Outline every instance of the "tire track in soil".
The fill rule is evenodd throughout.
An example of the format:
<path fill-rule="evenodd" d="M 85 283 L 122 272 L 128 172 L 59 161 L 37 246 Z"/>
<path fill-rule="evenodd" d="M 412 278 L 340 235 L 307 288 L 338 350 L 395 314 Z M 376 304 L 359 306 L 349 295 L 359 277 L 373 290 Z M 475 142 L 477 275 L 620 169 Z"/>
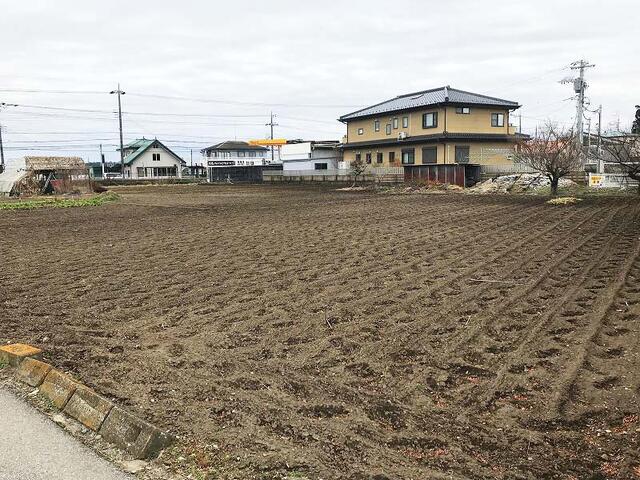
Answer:
<path fill-rule="evenodd" d="M 486 283 L 466 283 L 467 288 L 459 295 L 448 294 L 445 300 L 435 299 L 433 294 L 463 278 L 467 277 L 477 271 L 488 266 L 496 272 L 500 272 L 506 263 L 510 264 L 511 271 L 515 270 L 524 264 L 532 262 L 531 258 L 540 255 L 548 256 L 549 252 L 557 249 L 561 250 L 564 246 L 564 242 L 558 242 L 554 236 L 562 236 L 562 232 L 569 227 L 556 231 L 556 223 L 543 232 L 537 234 L 536 245 L 531 245 L 533 250 L 529 249 L 527 257 L 518 252 L 519 245 L 529 242 L 529 238 L 523 239 L 521 244 L 514 244 L 508 251 L 504 251 L 484 262 L 448 278 L 429 290 L 419 290 L 410 295 L 406 295 L 393 306 L 411 305 L 422 298 L 428 298 L 429 304 L 420 303 L 420 308 L 427 308 L 438 307 L 438 312 L 430 319 L 428 327 L 421 324 L 413 326 L 411 324 L 422 323 L 416 320 L 402 324 L 393 329 L 396 334 L 402 334 L 408 338 L 421 338 L 427 329 L 432 331 L 427 335 L 435 337 L 435 341 L 428 343 L 431 348 L 440 343 L 449 344 L 451 335 L 451 324 L 459 325 L 460 316 L 455 315 L 456 308 L 472 301 L 482 294 L 497 288 L 502 293 L 493 300 L 496 302 L 500 301 L 510 287 Z M 573 227 L 574 230 L 587 223 L 600 214 L 599 210 L 593 212 Z M 385 310 L 376 312 L 374 317 L 382 318 L 386 314 Z M 471 311 L 469 306 L 464 315 L 478 311 L 480 308 Z M 564 219 L 558 223 L 571 224 Z M 518 255 L 515 260 L 507 255 Z M 458 344 L 449 350 L 460 348 Z M 431 352 L 432 357 L 438 350 Z M 451 355 L 451 350 L 444 355 Z M 493 276 L 486 274 L 486 270 L 484 276 Z"/>
<path fill-rule="evenodd" d="M 380 308 L 375 308 L 375 314 L 379 317 L 389 314 L 390 310 L 396 309 L 400 305 L 410 304 L 420 297 L 429 295 L 483 268 L 496 262 L 500 257 L 512 253 L 535 238 L 550 233 L 557 227 L 567 222 L 579 212 L 575 209 L 568 218 L 563 218 L 547 227 L 541 232 L 535 232 L 505 248 L 501 244 L 496 242 L 496 237 L 506 237 L 508 230 L 493 231 L 471 240 L 464 241 L 439 251 L 439 255 L 443 253 L 446 255 L 437 258 L 439 262 L 447 265 L 447 272 L 454 272 L 453 276 L 446 277 L 442 280 L 437 280 L 429 285 L 426 289 L 415 289 L 409 294 L 402 292 L 391 303 Z M 473 246 L 480 249 L 487 244 L 492 245 L 492 250 L 499 250 L 499 253 L 484 259 L 479 263 L 461 271 L 454 265 L 446 254 L 450 252 L 456 253 L 465 247 Z M 544 212 L 544 208 L 540 208 L 534 217 L 526 218 L 516 223 L 511 223 L 507 229 L 512 230 L 519 225 L 530 222 L 536 218 L 541 217 L 549 212 Z M 414 286 L 417 282 L 418 273 L 413 276 L 409 276 L 396 286 L 397 289 L 403 289 Z M 394 273 L 401 272 L 405 269 L 407 265 L 391 268 L 382 269 L 378 272 Z M 370 304 L 369 299 L 363 299 L 350 302 L 351 307 L 357 307 Z M 454 260 L 462 264 L 467 264 L 469 259 L 456 255 Z M 594 211 L 589 218 L 593 218 L 599 213 Z M 479 239 L 487 243 L 478 244 Z M 486 224 L 482 230 L 488 230 Z M 436 266 L 432 266 L 431 270 L 436 270 Z"/>
<path fill-rule="evenodd" d="M 478 230 L 483 231 L 490 230 L 486 233 L 478 236 L 473 239 L 468 239 L 441 249 L 438 253 L 445 254 L 444 258 L 448 260 L 446 253 L 456 251 L 466 246 L 478 245 L 478 241 L 484 241 L 488 244 L 495 244 L 495 235 L 505 236 L 517 226 L 528 223 L 549 214 L 546 210 L 537 205 L 529 207 L 535 211 L 534 215 L 529 217 L 520 211 L 518 222 L 503 222 L 498 215 L 494 215 L 496 223 L 504 223 L 503 229 L 497 231 L 493 228 L 489 228 L 486 224 L 473 226 Z M 378 269 L 370 271 L 371 262 L 357 262 L 366 269 L 368 264 L 369 270 L 355 269 L 341 269 L 340 275 L 346 280 L 363 275 L 370 277 L 375 277 L 382 274 L 387 275 L 398 273 L 404 273 L 408 266 L 404 264 L 390 268 L 383 265 Z M 308 283 L 308 289 L 323 288 L 326 297 L 338 297 L 343 288 L 339 281 L 335 281 L 335 272 L 329 272 L 329 278 L 321 277 Z M 406 276 L 401 283 L 396 284 L 396 289 L 402 289 L 416 285 L 418 274 Z M 370 304 L 365 295 L 362 300 L 351 301 L 350 305 L 356 307 Z M 252 306 L 262 301 L 258 298 L 253 298 L 242 304 L 245 309 L 248 304 Z M 450 243 L 449 231 L 446 229 L 442 245 Z M 441 282 L 444 286 L 465 275 L 462 273 L 450 281 Z M 298 306 L 300 299 L 292 299 L 294 308 Z M 565 218 L 552 225 L 550 229 L 560 224 L 567 219 Z M 456 256 L 459 263 L 465 263 L 465 259 Z M 466 237 L 470 237 L 468 227 Z M 456 270 L 451 265 L 448 270 Z M 420 224 L 421 220 L 419 218 L 415 223 Z M 578 210 L 571 212 L 572 217 Z M 295 271 L 300 267 L 291 267 Z M 510 209 L 515 211 L 519 206 Z M 411 243 L 411 236 L 407 241 Z M 441 235 L 441 231 L 435 233 Z M 488 262 L 484 262 L 479 268 Z M 537 233 L 530 236 L 540 235 Z M 282 271 L 286 274 L 290 272 Z M 336 284 L 335 288 L 331 284 Z"/>
<path fill-rule="evenodd" d="M 619 472 L 617 478 L 639 478 L 640 460 L 638 453 L 640 449 L 640 264 L 640 256 L 636 256 L 623 284 L 606 314 L 601 328 L 588 348 L 588 354 L 570 390 L 570 397 L 563 407 L 563 418 L 568 424 L 584 426 L 589 437 L 601 439 L 601 447 L 610 454 L 608 465 L 611 470 Z M 626 440 L 619 446 L 611 440 L 620 435 Z"/>
<path fill-rule="evenodd" d="M 571 391 L 577 379 L 580 370 L 584 368 L 589 354 L 592 350 L 596 338 L 601 331 L 608 312 L 614 307 L 616 298 L 621 292 L 629 274 L 638 261 L 640 253 L 640 241 L 636 240 L 634 248 L 623 265 L 622 269 L 613 283 L 606 288 L 607 297 L 599 298 L 595 304 L 595 310 L 587 314 L 588 322 L 585 335 L 580 338 L 577 343 L 580 347 L 575 357 L 565 368 L 563 373 L 553 389 L 554 393 L 551 399 L 550 412 L 551 419 L 564 416 L 567 403 L 571 401 Z"/>
<path fill-rule="evenodd" d="M 499 369 L 493 373 L 494 378 L 490 383 L 480 387 L 472 392 L 464 403 L 476 403 L 479 408 L 486 408 L 494 401 L 496 396 L 508 381 L 507 374 L 516 368 L 516 364 L 522 364 L 526 357 L 524 355 L 534 341 L 539 340 L 538 336 L 561 311 L 560 307 L 571 303 L 581 291 L 580 289 L 589 278 L 592 272 L 601 266 L 606 260 L 602 260 L 614 244 L 617 240 L 615 236 L 611 236 L 606 242 L 601 238 L 599 249 L 596 254 L 593 250 L 597 247 L 589 242 L 609 227 L 609 221 L 621 211 L 621 207 L 611 213 L 606 221 L 600 223 L 601 227 L 586 237 L 572 248 L 569 252 L 549 267 L 547 275 L 543 275 L 533 284 L 527 287 L 510 299 L 487 320 L 494 318 L 495 314 L 503 312 L 519 301 L 524 296 L 539 288 L 554 293 L 554 288 L 545 289 L 542 283 L 549 278 L 549 273 L 559 277 L 567 276 L 555 269 L 580 250 L 584 250 L 582 254 L 584 258 L 592 256 L 601 260 L 597 262 L 593 262 L 585 268 L 574 266 L 571 270 L 578 270 L 578 275 L 570 275 L 570 284 L 555 298 L 548 300 L 545 306 L 546 312 L 540 316 L 535 324 L 526 330 L 526 334 L 523 338 L 517 337 L 503 342 L 509 345 L 501 349 L 506 355 L 501 356 L 494 362 L 500 365 Z M 487 325 L 486 321 L 462 342 L 458 342 L 449 350 L 449 354 L 460 348 L 462 343 L 472 343 L 477 336 L 482 334 L 480 330 Z M 521 310 L 531 309 L 535 306 L 534 302 L 525 302 Z M 575 260 L 572 265 L 581 264 L 581 260 Z M 483 365 L 490 372 L 490 366 Z"/>
<path fill-rule="evenodd" d="M 468 307 L 462 315 L 467 316 L 473 316 L 481 310 L 491 308 L 492 316 L 486 318 L 487 322 L 496 315 L 503 312 L 523 297 L 536 289 L 548 277 L 552 270 L 574 254 L 578 249 L 596 236 L 600 231 L 590 233 L 585 239 L 565 252 L 563 251 L 567 243 L 571 241 L 562 230 L 558 232 L 552 231 L 556 235 L 547 237 L 547 243 L 536 242 L 534 250 L 529 249 L 527 256 L 519 254 L 515 264 L 510 263 L 511 273 L 530 263 L 542 263 L 544 260 L 534 260 L 538 255 L 542 254 L 546 257 L 554 258 L 553 252 L 557 250 L 560 255 L 550 266 L 545 264 L 546 269 L 531 283 L 514 286 L 506 284 L 479 283 L 468 281 L 465 285 L 470 288 L 467 292 L 452 299 L 448 296 L 445 308 L 441 307 L 431 323 L 436 323 L 437 327 L 429 327 L 437 330 L 431 334 L 441 336 L 440 342 L 450 344 L 457 336 L 462 335 L 461 339 L 448 346 L 444 352 L 445 356 L 451 355 L 464 344 L 470 342 L 480 334 L 481 329 L 485 324 L 475 324 L 476 329 L 470 330 L 466 329 L 459 333 L 448 331 L 447 325 L 460 321 L 460 317 L 451 314 L 455 313 L 456 308 L 492 290 L 497 290 L 499 294 L 481 306 Z M 573 226 L 569 231 L 574 231 L 589 222 L 602 212 L 597 211 Z M 503 263 L 494 262 L 490 265 L 495 272 L 501 271 L 504 267 Z M 482 276 L 493 279 L 499 274 L 489 271 Z M 501 303 L 492 309 L 492 303 Z M 614 215 L 616 211 L 609 213 L 609 218 Z M 557 236 L 563 237 L 560 241 L 555 240 Z M 516 279 L 511 283 L 516 284 L 520 280 Z M 514 294 L 507 297 L 513 288 Z M 503 262 L 508 263 L 510 259 L 506 258 Z M 440 323 L 448 319 L 450 323 Z"/>

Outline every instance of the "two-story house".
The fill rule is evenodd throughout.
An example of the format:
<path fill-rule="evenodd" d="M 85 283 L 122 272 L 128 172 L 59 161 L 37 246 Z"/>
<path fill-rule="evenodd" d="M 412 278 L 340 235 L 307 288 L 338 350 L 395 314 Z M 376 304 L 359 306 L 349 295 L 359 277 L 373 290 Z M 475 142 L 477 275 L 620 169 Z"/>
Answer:
<path fill-rule="evenodd" d="M 207 167 L 253 166 L 260 166 L 269 163 L 270 157 L 268 157 L 269 150 L 262 146 L 252 145 L 243 141 L 225 141 L 201 150 L 201 152 L 205 159 Z"/>
<path fill-rule="evenodd" d="M 157 139 L 148 139 L 142 138 L 134 141 L 128 144 L 123 147 L 124 157 L 124 177 L 133 179 L 152 178 L 156 179 L 161 178 L 168 178 L 181 177 L 182 169 L 186 164 L 184 160 L 172 151 L 165 145 Z"/>
<path fill-rule="evenodd" d="M 343 144 L 345 162 L 350 162 L 358 158 L 371 165 L 380 167 L 427 164 L 511 164 L 511 155 L 520 136 L 510 124 L 510 113 L 521 106 L 517 102 L 459 90 L 447 86 L 399 96 L 383 102 L 342 116 L 339 120 L 347 125 L 346 140 Z"/>

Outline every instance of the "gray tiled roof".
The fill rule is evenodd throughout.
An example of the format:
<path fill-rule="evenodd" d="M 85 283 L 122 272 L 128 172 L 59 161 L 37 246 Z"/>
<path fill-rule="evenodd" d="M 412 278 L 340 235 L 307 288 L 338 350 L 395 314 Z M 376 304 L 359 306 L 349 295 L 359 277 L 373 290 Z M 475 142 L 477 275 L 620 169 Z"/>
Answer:
<path fill-rule="evenodd" d="M 508 108 L 518 108 L 520 105 L 516 102 L 460 90 L 452 88 L 447 86 L 429 90 L 402 95 L 375 105 L 342 116 L 339 120 L 343 121 L 397 111 L 407 110 L 440 104 L 462 104 L 471 106 L 475 105 L 498 106 Z"/>
<path fill-rule="evenodd" d="M 241 150 L 247 150 L 264 151 L 269 150 L 265 147 L 256 145 L 252 145 L 247 142 L 241 141 L 230 141 L 225 141 L 215 145 L 205 148 L 201 150 L 203 152 L 215 150 L 220 151 L 225 151 L 230 150 L 234 151 Z"/>

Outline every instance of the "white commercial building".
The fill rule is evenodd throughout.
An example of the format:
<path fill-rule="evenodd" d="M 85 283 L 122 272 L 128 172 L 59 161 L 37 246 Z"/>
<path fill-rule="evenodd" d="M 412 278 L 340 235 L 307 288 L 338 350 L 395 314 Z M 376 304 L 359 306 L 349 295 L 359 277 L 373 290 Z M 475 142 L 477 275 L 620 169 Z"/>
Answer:
<path fill-rule="evenodd" d="M 280 159 L 283 165 L 283 171 L 334 170 L 338 169 L 342 160 L 342 152 L 338 147 L 339 141 L 294 141 L 280 147 Z"/>
<path fill-rule="evenodd" d="M 206 148 L 200 151 L 205 159 L 205 165 L 209 168 L 224 167 L 230 167 L 261 166 L 271 163 L 271 159 L 269 149 L 261 146 L 253 145 L 243 141 L 226 141 Z"/>

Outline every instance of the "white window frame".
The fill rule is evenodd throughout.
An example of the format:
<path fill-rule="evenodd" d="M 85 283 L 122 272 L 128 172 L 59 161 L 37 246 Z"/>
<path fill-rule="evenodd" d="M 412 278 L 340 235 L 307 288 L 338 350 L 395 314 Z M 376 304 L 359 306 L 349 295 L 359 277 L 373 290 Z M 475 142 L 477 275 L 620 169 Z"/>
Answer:
<path fill-rule="evenodd" d="M 496 112 L 492 112 L 491 117 L 491 126 L 495 128 L 501 128 L 505 126 L 505 115 L 504 113 Z M 494 117 L 496 121 L 494 125 Z"/>

